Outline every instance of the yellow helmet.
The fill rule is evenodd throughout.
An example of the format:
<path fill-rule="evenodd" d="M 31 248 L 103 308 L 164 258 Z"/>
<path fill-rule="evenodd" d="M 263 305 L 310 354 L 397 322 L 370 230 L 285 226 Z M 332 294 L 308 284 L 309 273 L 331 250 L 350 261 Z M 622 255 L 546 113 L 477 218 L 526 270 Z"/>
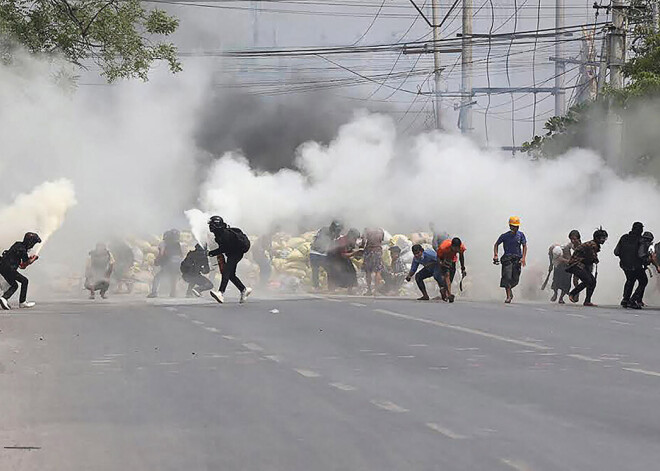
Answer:
<path fill-rule="evenodd" d="M 520 225 L 520 217 L 516 216 L 511 216 L 509 219 L 509 225 L 519 227 Z"/>

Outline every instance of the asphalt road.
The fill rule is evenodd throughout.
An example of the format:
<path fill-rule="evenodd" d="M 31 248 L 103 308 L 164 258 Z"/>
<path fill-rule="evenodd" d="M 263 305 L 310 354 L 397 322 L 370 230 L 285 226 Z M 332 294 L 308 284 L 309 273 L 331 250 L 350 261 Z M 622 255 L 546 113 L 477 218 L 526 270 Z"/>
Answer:
<path fill-rule="evenodd" d="M 252 300 L 245 305 L 177 300 L 114 300 L 102 301 L 58 301 L 0 315 L 0 470 L 126 470 L 319 471 L 332 470 L 649 471 L 660 467 L 660 312 L 532 304 L 456 303 L 452 305 L 389 299 L 347 298 Z"/>

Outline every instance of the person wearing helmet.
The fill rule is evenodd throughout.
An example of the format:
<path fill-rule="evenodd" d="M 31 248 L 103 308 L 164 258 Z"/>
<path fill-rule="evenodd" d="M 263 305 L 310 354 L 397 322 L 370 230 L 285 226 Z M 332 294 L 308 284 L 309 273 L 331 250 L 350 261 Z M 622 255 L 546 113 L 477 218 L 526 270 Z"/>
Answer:
<path fill-rule="evenodd" d="M 252 292 L 251 288 L 246 287 L 238 277 L 236 273 L 238 264 L 251 247 L 251 242 L 245 233 L 241 230 L 235 227 L 231 227 L 219 216 L 212 216 L 208 221 L 209 229 L 213 234 L 219 247 L 209 252 L 209 257 L 217 257 L 222 276 L 220 286 L 218 291 L 210 290 L 210 295 L 219 303 L 224 303 L 224 294 L 230 280 L 240 292 L 240 303 L 244 303 Z"/>
<path fill-rule="evenodd" d="M 95 249 L 89 252 L 89 257 L 86 269 L 85 278 L 85 289 L 90 291 L 89 299 L 95 299 L 95 292 L 99 291 L 101 298 L 106 299 L 106 294 L 110 285 L 110 278 L 114 269 L 115 261 L 113 256 L 104 243 L 97 243 Z"/>
<path fill-rule="evenodd" d="M 553 275 L 553 279 L 551 287 L 553 294 L 550 300 L 552 302 L 558 301 L 559 304 L 565 304 L 564 298 L 571 289 L 571 283 L 572 275 L 566 271 L 573 250 L 581 244 L 581 236 L 578 230 L 573 230 L 568 234 L 569 242 L 563 245 L 559 244 L 555 244 L 550 247 L 548 252 L 550 263 L 550 269 Z"/>
<path fill-rule="evenodd" d="M 315 289 L 319 289 L 319 269 L 322 268 L 327 271 L 326 263 L 328 251 L 336 240 L 340 237 L 343 228 L 341 224 L 335 220 L 329 226 L 319 229 L 312 242 L 309 256 L 310 265 L 312 273 L 312 284 Z"/>
<path fill-rule="evenodd" d="M 147 298 L 154 298 L 158 296 L 158 292 L 161 281 L 165 278 L 169 282 L 170 288 L 170 297 L 176 297 L 176 289 L 179 276 L 179 266 L 183 257 L 183 250 L 180 241 L 180 232 L 176 229 L 172 229 L 163 233 L 163 241 L 159 244 L 158 253 L 154 264 L 159 267 L 159 271 L 154 277 L 151 291 Z"/>
<path fill-rule="evenodd" d="M 10 286 L 0 298 L 0 306 L 5 310 L 11 309 L 8 301 L 18 288 L 18 283 L 22 284 L 19 297 L 19 308 L 32 308 L 36 303 L 27 300 L 28 280 L 26 277 L 18 272 L 19 268 L 24 269 L 33 263 L 38 259 L 37 255 L 29 255 L 29 251 L 37 244 L 42 242 L 40 238 L 35 232 L 27 232 L 24 236 L 23 240 L 15 242 L 9 249 L 3 252 L 0 258 L 0 273 Z"/>
<path fill-rule="evenodd" d="M 521 273 L 521 269 L 526 266 L 527 244 L 525 235 L 519 230 L 520 226 L 520 218 L 516 216 L 509 217 L 509 231 L 499 236 L 494 246 L 493 264 L 502 264 L 500 287 L 505 289 L 506 293 L 506 298 L 505 303 L 511 303 L 513 296 L 513 288 L 518 285 Z M 501 259 L 498 258 L 499 244 L 503 244 L 504 253 Z"/>
<path fill-rule="evenodd" d="M 644 276 L 646 277 L 646 271 L 650 265 L 653 265 L 658 273 L 660 273 L 660 266 L 658 263 L 653 243 L 654 239 L 654 235 L 651 232 L 647 231 L 642 234 L 640 240 L 640 244 L 638 252 L 638 256 L 641 261 L 644 272 Z M 635 294 L 631 298 L 631 304 L 634 302 L 634 305 L 628 305 L 634 309 L 640 309 L 645 306 L 643 299 L 645 289 L 640 284 Z"/>
<path fill-rule="evenodd" d="M 583 304 L 585 306 L 596 306 L 592 302 L 592 296 L 596 288 L 597 280 L 592 271 L 593 265 L 599 264 L 598 253 L 608 237 L 608 232 L 601 228 L 594 232 L 593 236 L 593 240 L 580 244 L 573 253 L 569 261 L 566 271 L 576 276 L 581 281 L 569 294 L 569 300 L 574 303 L 578 303 L 578 296 L 582 290 L 586 289 L 586 298 Z"/>
<path fill-rule="evenodd" d="M 442 299 L 453 303 L 455 298 L 451 291 L 451 287 L 456 271 L 456 263 L 460 261 L 462 277 L 467 276 L 465 265 L 464 253 L 466 249 L 460 238 L 455 237 L 452 239 L 447 239 L 440 243 L 437 249 L 438 262 L 443 282 L 441 290 L 441 295 Z"/>
<path fill-rule="evenodd" d="M 357 242 L 360 237 L 360 233 L 356 228 L 351 228 L 346 235 L 340 237 L 332 244 L 327 253 L 326 267 L 328 278 L 328 286 L 331 291 L 337 288 L 348 288 L 348 294 L 352 294 L 354 289 L 357 285 L 357 275 L 355 267 L 351 259 L 362 251 L 357 249 Z"/>
<path fill-rule="evenodd" d="M 186 293 L 186 297 L 191 297 L 193 296 L 200 297 L 202 292 L 213 288 L 213 284 L 205 275 L 211 272 L 210 270 L 207 250 L 198 243 L 193 250 L 190 250 L 180 265 L 180 270 L 184 281 L 189 285 Z"/>
<path fill-rule="evenodd" d="M 620 266 L 624 273 L 626 280 L 624 284 L 623 295 L 621 302 L 621 306 L 625 308 L 640 309 L 644 291 L 648 283 L 644 261 L 648 257 L 649 247 L 642 238 L 644 225 L 640 222 L 634 222 L 630 232 L 621 236 L 614 250 L 614 255 L 620 258 Z M 637 282 L 637 287 L 633 293 L 634 286 Z"/>

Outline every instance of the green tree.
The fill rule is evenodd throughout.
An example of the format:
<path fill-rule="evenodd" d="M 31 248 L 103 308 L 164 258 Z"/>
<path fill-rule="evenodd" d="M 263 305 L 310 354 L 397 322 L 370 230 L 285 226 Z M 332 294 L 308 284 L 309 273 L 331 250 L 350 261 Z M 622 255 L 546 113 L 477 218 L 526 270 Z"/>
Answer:
<path fill-rule="evenodd" d="M 150 69 L 155 61 L 165 61 L 173 73 L 182 69 L 178 60 L 176 46 L 162 39 L 175 32 L 178 26 L 178 20 L 159 9 L 148 9 L 138 0 L 0 0 L 0 52 L 4 61 L 11 61 L 20 46 L 30 52 L 51 56 L 58 55 L 83 68 L 92 63 L 100 67 L 102 75 L 110 82 L 123 78 L 139 78 L 146 81 Z"/>

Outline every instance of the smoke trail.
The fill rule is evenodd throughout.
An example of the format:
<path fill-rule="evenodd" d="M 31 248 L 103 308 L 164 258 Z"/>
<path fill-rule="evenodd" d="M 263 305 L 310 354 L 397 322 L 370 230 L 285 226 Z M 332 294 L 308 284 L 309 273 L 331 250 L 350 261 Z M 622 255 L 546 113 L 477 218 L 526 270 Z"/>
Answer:
<path fill-rule="evenodd" d="M 38 253 L 53 233 L 63 225 L 67 211 L 76 204 L 75 191 L 72 183 L 64 178 L 56 181 L 42 183 L 29 193 L 21 194 L 16 197 L 12 204 L 0 209 L 0 221 L 4 221 L 0 229 L 0 247 L 6 248 L 17 240 L 22 240 L 24 233 L 29 231 L 38 232 L 43 242 L 36 247 L 35 252 Z"/>
<path fill-rule="evenodd" d="M 617 177 L 593 152 L 576 149 L 555 160 L 514 159 L 497 152 L 485 151 L 461 136 L 434 132 L 419 135 L 409 140 L 397 136 L 393 120 L 383 115 L 361 114 L 340 129 L 336 138 L 326 146 L 311 141 L 298 148 L 295 170 L 283 170 L 273 173 L 254 171 L 240 153 L 229 153 L 214 164 L 200 194 L 199 203 L 203 210 L 222 215 L 228 223 L 254 233 L 263 232 L 274 224 L 293 225 L 309 228 L 316 227 L 339 215 L 349 224 L 357 227 L 382 226 L 392 233 L 424 230 L 430 221 L 434 221 L 438 229 L 462 237 L 468 248 L 468 269 L 477 296 L 500 296 L 498 285 L 499 270 L 491 265 L 493 242 L 506 230 L 508 217 L 514 214 L 521 216 L 530 247 L 529 266 L 522 276 L 530 296 L 537 292 L 541 277 L 547 266 L 547 248 L 551 243 L 566 240 L 569 230 L 576 228 L 582 232 L 583 240 L 590 240 L 592 231 L 602 224 L 610 233 L 610 240 L 602 252 L 599 295 L 609 301 L 616 301 L 621 275 L 611 252 L 619 235 L 627 231 L 634 220 L 644 220 L 650 229 L 660 227 L 660 215 L 646 210 L 660 206 L 660 192 L 651 179 Z"/>

